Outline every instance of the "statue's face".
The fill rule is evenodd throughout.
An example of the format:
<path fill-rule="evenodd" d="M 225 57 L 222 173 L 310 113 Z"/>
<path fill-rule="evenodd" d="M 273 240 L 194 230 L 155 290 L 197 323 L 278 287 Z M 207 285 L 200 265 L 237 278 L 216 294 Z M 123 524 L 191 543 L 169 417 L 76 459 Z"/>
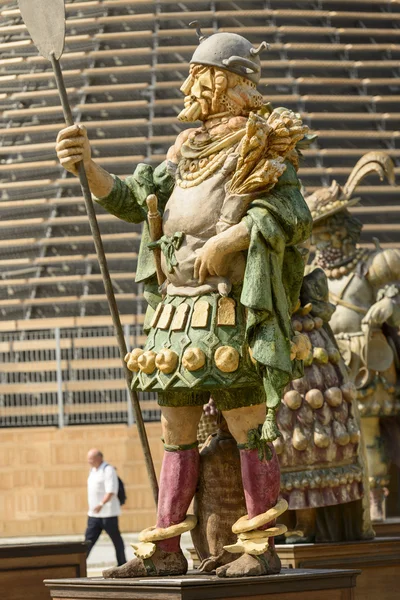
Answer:
<path fill-rule="evenodd" d="M 215 112 L 216 96 L 214 68 L 204 66 L 197 66 L 196 70 L 192 68 L 188 77 L 180 89 L 185 94 L 184 103 L 184 108 L 179 115 L 178 119 L 185 122 L 193 122 L 198 120 L 205 121 Z"/>
<path fill-rule="evenodd" d="M 258 110 L 262 106 L 263 98 L 254 84 L 240 76 L 221 68 L 202 65 L 192 64 L 189 75 L 180 89 L 184 94 L 184 108 L 178 116 L 178 119 L 184 122 L 205 121 L 214 115 L 223 113 L 235 116 L 247 116 L 251 110 Z"/>
<path fill-rule="evenodd" d="M 312 242 L 316 247 L 318 249 L 323 249 L 329 247 L 331 244 L 331 236 L 330 232 L 324 231 L 323 232 L 322 228 L 320 229 L 313 230 L 312 237 Z"/>
<path fill-rule="evenodd" d="M 344 240 L 348 237 L 347 229 L 343 226 L 338 226 L 332 221 L 326 219 L 323 225 L 315 226 L 312 233 L 312 243 L 320 250 L 330 247 L 340 249 L 343 245 Z"/>
<path fill-rule="evenodd" d="M 321 220 L 314 224 L 312 235 L 312 242 L 316 247 L 318 251 L 322 252 L 331 250 L 336 251 L 336 255 L 340 254 L 347 256 L 354 254 L 354 249 L 356 248 L 359 241 L 362 228 L 362 223 L 352 215 L 345 209 Z"/>
<path fill-rule="evenodd" d="M 316 246 L 317 249 L 323 249 L 330 246 L 331 237 L 331 233 L 327 227 L 318 225 L 314 225 L 312 232 L 312 244 Z"/>

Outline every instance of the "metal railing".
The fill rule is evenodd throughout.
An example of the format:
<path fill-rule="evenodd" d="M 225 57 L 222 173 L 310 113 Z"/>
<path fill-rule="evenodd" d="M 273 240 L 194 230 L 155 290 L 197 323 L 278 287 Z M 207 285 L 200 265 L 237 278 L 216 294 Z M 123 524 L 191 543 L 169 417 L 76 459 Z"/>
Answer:
<path fill-rule="evenodd" d="M 132 426 L 134 419 L 131 403 L 123 374 L 119 353 L 112 326 L 62 329 L 58 327 L 53 329 L 24 332 L 24 336 L 17 332 L 0 334 L 0 427 L 59 426 L 108 423 L 125 423 Z M 160 416 L 155 394 L 141 393 L 139 397 L 145 422 L 159 420 Z M 124 325 L 124 331 L 128 349 L 143 344 L 144 338 L 139 334 L 137 325 Z"/>

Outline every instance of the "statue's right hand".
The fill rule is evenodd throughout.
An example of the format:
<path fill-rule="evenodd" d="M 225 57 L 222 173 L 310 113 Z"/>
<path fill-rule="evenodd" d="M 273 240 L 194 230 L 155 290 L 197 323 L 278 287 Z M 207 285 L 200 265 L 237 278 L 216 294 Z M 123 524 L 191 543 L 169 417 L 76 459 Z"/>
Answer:
<path fill-rule="evenodd" d="M 85 167 L 88 167 L 91 161 L 91 150 L 85 126 L 75 124 L 61 130 L 58 134 L 56 142 L 56 152 L 61 165 L 68 171 L 76 175 L 78 174 L 78 162 L 83 161 Z"/>
<path fill-rule="evenodd" d="M 363 324 L 367 324 L 371 326 L 380 326 L 384 324 L 392 316 L 394 308 L 394 304 L 391 298 L 384 296 L 383 298 L 372 305 L 365 316 L 362 321 Z"/>

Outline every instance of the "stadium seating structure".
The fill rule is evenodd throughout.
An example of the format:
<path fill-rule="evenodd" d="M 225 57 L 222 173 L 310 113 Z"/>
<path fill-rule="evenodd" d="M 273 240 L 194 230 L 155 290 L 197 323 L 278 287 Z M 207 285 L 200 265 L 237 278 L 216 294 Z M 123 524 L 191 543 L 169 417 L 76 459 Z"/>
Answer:
<path fill-rule="evenodd" d="M 198 39 L 188 22 L 197 19 L 206 35 L 218 30 L 239 32 L 257 45 L 264 39 L 271 44 L 270 52 L 262 54 L 263 75 L 260 88 L 267 101 L 297 110 L 319 138 L 305 153 L 299 176 L 309 192 L 336 179 L 343 184 L 359 156 L 371 149 L 387 150 L 398 165 L 400 154 L 400 0 L 235 0 L 174 2 L 163 0 L 66 0 L 66 44 L 61 63 L 76 122 L 86 126 L 98 164 L 123 178 L 141 161 L 157 166 L 183 126 L 175 119 L 182 106 L 181 86 Z M 64 125 L 62 113 L 50 64 L 39 55 L 28 35 L 15 1 L 0 0 L 0 311 L 1 318 L 0 379 L 4 387 L 0 397 L 0 426 L 58 423 L 60 393 L 64 403 L 64 423 L 125 422 L 129 413 L 104 290 L 78 181 L 63 170 L 56 160 L 54 145 L 58 130 Z M 129 344 L 142 343 L 141 328 L 145 307 L 141 286 L 133 283 L 141 228 L 118 220 L 98 207 L 97 212 L 120 312 Z M 378 237 L 383 247 L 400 247 L 399 191 L 371 175 L 358 190 L 363 204 L 352 209 L 364 223 L 363 244 L 373 246 L 372 237 Z M 146 420 L 159 418 L 152 398 L 145 411 Z"/>

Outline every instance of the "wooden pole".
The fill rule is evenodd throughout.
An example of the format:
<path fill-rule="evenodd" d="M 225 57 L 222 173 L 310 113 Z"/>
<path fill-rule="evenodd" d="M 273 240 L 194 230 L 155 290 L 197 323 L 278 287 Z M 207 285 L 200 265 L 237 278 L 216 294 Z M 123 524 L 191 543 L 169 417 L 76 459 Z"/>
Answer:
<path fill-rule="evenodd" d="M 158 485 L 153 462 L 137 393 L 131 388 L 132 376 L 124 360 L 127 353 L 127 349 L 117 306 L 98 224 L 91 194 L 83 162 L 82 160 L 78 166 L 79 178 L 83 196 L 100 268 L 117 339 L 126 380 L 128 387 L 140 440 L 144 454 L 147 472 L 150 480 L 153 496 L 156 506 L 158 502 Z M 72 126 L 74 122 L 59 61 L 52 52 L 50 57 L 59 93 L 65 120 L 67 125 Z"/>

